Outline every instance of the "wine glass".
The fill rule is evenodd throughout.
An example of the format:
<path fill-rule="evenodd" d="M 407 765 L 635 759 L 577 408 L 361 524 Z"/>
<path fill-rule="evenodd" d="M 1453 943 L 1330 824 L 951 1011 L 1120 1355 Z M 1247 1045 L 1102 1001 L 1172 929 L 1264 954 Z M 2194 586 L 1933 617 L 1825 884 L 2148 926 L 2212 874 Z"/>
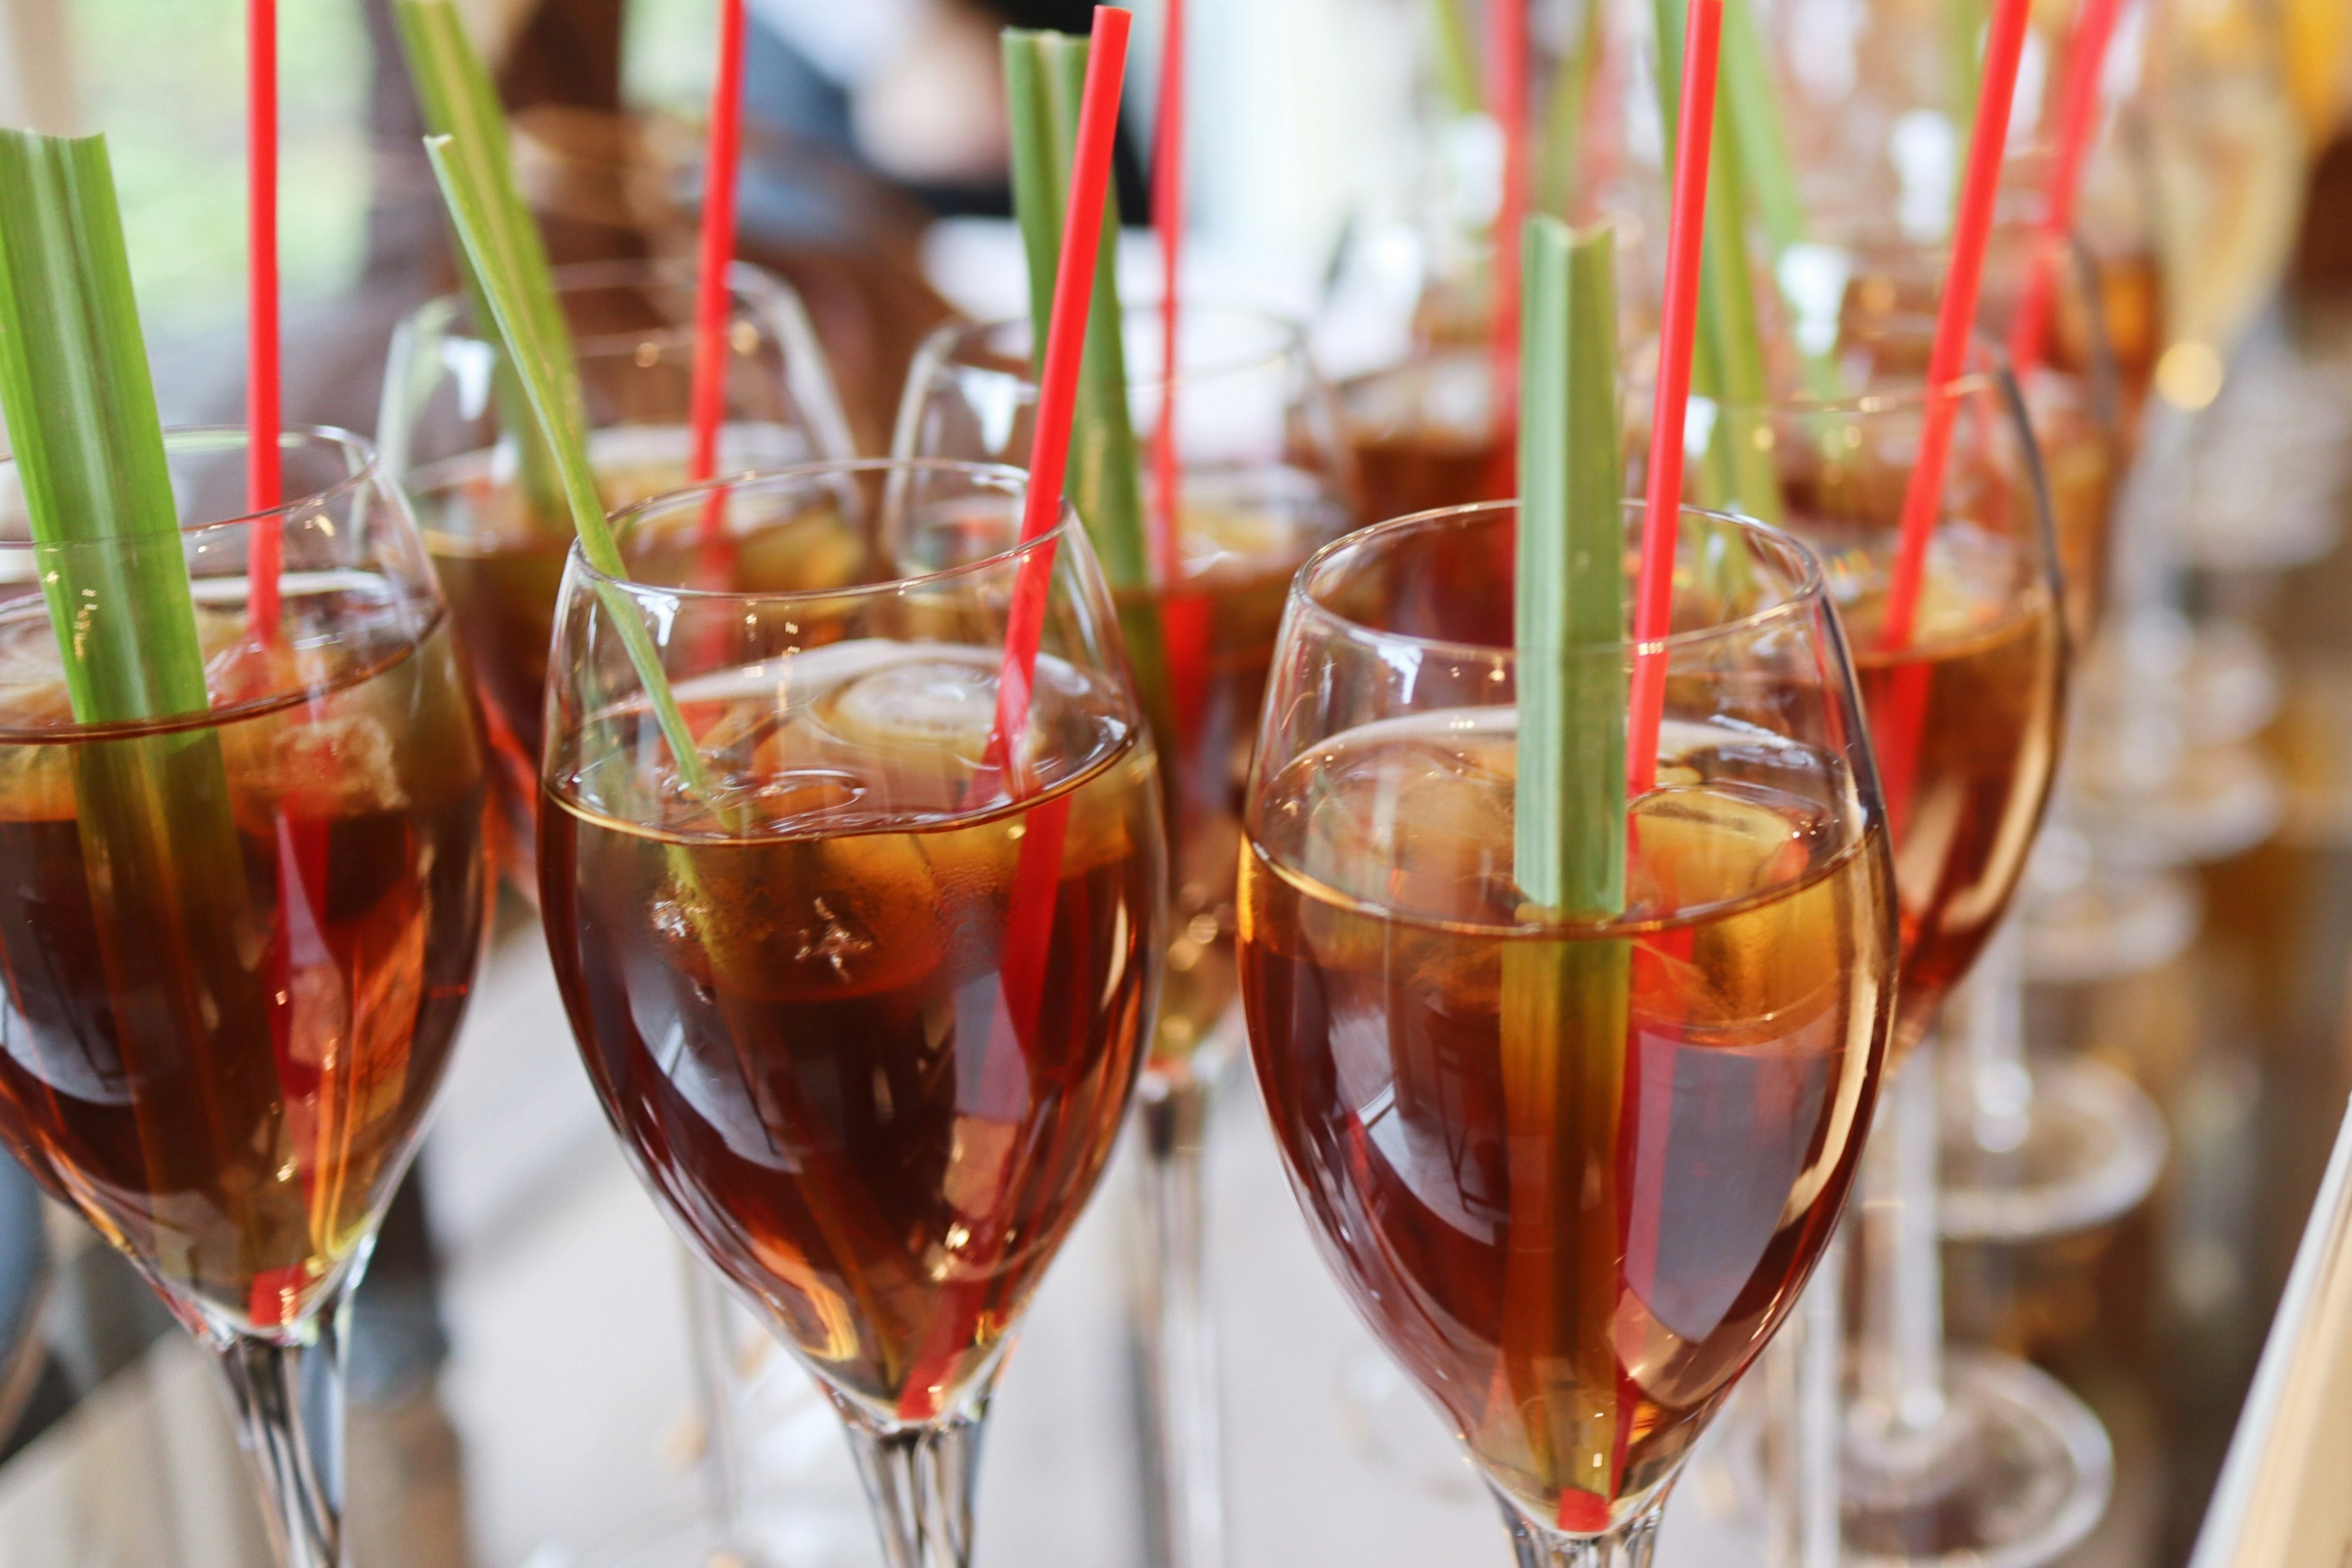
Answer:
<path fill-rule="evenodd" d="M 1852 666 L 1818 563 L 1783 533 L 1744 521 L 1685 511 L 1678 530 L 1674 635 L 1668 639 L 1657 784 L 1631 803 L 1622 916 L 1566 923 L 1530 913 L 1512 877 L 1518 658 L 1494 607 L 1510 605 L 1515 506 L 1504 502 L 1383 522 L 1325 549 L 1300 574 L 1285 623 L 1253 778 L 1243 870 L 1242 986 L 1256 1070 L 1292 1183 L 1332 1271 L 1377 1336 L 1442 1410 L 1499 1499 L 1523 1564 L 1645 1564 L 1668 1486 L 1715 1408 L 1787 1313 L 1837 1224 L 1870 1117 L 1895 1000 L 1894 874 Z M 1620 681 L 1637 647 L 1617 642 L 1568 651 L 1566 683 Z M 1628 563 L 1639 545 L 1642 508 L 1627 505 Z"/>
<path fill-rule="evenodd" d="M 2078 858 L 2086 847 L 2079 793 L 2062 773 L 2049 820 L 2037 838 L 2017 913 L 1990 941 L 1945 1054 L 1939 1228 L 1958 1239 L 2019 1241 L 2074 1231 L 2112 1220 L 2137 1205 L 2153 1187 L 2168 1145 L 2160 1113 L 2128 1077 L 2076 1052 L 2044 1051 L 2029 1060 L 2023 1026 L 2024 937 L 2013 927 L 2033 918 L 2039 882 L 2032 865 Z M 2025 219 L 1997 226 L 1989 248 L 1979 321 L 1987 333 L 2009 343 L 2033 266 L 2047 265 L 2051 298 L 2034 363 L 2018 380 L 2049 497 L 2073 669 L 2079 674 L 2104 611 L 2111 531 L 2128 450 L 2126 374 L 2109 338 L 2104 277 L 2085 241 L 2070 237 L 2053 251 L 2037 219 L 2038 194 L 2017 192 Z M 1853 242 L 1843 335 L 1849 342 L 1919 335 L 1942 276 L 1943 250 L 1876 230 Z M 2084 947 L 2109 932 L 2080 928 L 2061 936 Z M 1901 324 L 1906 306 L 1922 313 L 1908 329 Z"/>
<path fill-rule="evenodd" d="M 968 1563 L 974 1462 L 988 1397 L 1020 1314 L 1107 1163 L 1140 1065 L 1161 964 L 1165 870 L 1155 751 L 1125 669 L 1113 605 L 1071 509 L 1034 541 L 1016 542 L 1024 476 L 1004 468 L 936 462 L 815 464 L 670 492 L 615 519 L 631 576 L 608 578 L 574 553 L 558 601 L 541 822 L 542 907 L 562 993 L 593 1082 L 638 1174 L 677 1227 L 820 1381 L 845 1422 L 895 1568 Z M 809 593 L 761 590 L 747 563 L 845 523 L 862 543 L 860 570 L 847 585 Z M 1038 610 L 1029 660 L 1010 639 L 1022 605 Z"/>
<path fill-rule="evenodd" d="M 287 503 L 253 514 L 243 504 L 247 438 L 241 429 L 188 428 L 165 436 L 183 524 L 177 538 L 131 535 L 65 545 L 31 544 L 14 464 L 0 463 L 0 771 L 7 781 L 0 814 L 0 954 L 7 977 L 0 1031 L 0 1137 L 47 1188 L 124 1253 L 215 1361 L 231 1394 L 281 1562 L 292 1568 L 332 1568 L 341 1562 L 342 1354 L 349 1301 L 386 1207 L 419 1142 L 472 982 L 488 911 L 485 749 L 440 595 L 405 502 L 370 447 L 337 430 L 293 429 L 278 439 Z M 58 576 L 89 586 L 73 609 L 77 639 L 140 616 L 124 637 L 146 636 L 153 602 L 98 585 L 181 581 L 205 657 L 206 711 L 131 725 L 78 723 L 41 583 Z M 274 601 L 247 581 L 248 543 L 267 530 L 279 541 Z"/>
<path fill-rule="evenodd" d="M 1144 1153 L 1138 1335 L 1150 1431 L 1146 1461 L 1151 1527 L 1176 1538 L 1154 1561 L 1198 1562 L 1188 1542 L 1212 1552 L 1223 1528 L 1216 1366 L 1206 1304 L 1202 1137 L 1213 1090 L 1239 1042 L 1232 1022 L 1234 891 L 1243 795 L 1255 726 L 1289 577 L 1313 550 L 1353 525 L 1351 471 L 1335 404 L 1294 323 L 1256 310 L 1202 302 L 1181 311 L 1172 383 L 1158 305 L 1129 309 L 1122 330 L 1134 428 L 1151 443 L 1171 384 L 1177 399 L 1175 538 L 1167 538 L 1155 459 L 1142 464 L 1150 558 L 1114 574 L 1113 595 L 1126 614 L 1156 612 L 1167 655 L 1169 700 L 1162 737 L 1172 869 L 1166 978 L 1140 1096 Z M 897 456 L 1025 461 L 1035 404 L 1032 326 L 1026 320 L 940 328 L 917 355 L 893 443 Z"/>
<path fill-rule="evenodd" d="M 1906 1062 L 1997 930 L 2017 888 L 2051 785 L 2062 732 L 2065 661 L 2064 601 L 2042 465 L 2021 397 L 1995 349 L 1980 342 L 1968 374 L 1941 389 L 1920 379 L 1931 321 L 1894 317 L 1848 324 L 1840 356 L 1851 398 L 1722 411 L 1711 438 L 1757 441 L 1776 454 L 1783 524 L 1819 552 L 1854 646 L 1892 825 L 1902 938 L 1894 1075 L 1868 1165 L 1855 1396 L 1846 1414 L 1843 1491 L 1847 1551 L 1867 1561 L 2042 1563 L 2081 1536 L 2104 1509 L 2109 1480 L 2108 1446 L 2094 1416 L 2059 1385 L 2023 1363 L 1981 1352 L 1947 1355 L 1943 1345 L 1937 1201 L 1937 1105 L 1932 1052 Z M 1885 647 L 1879 631 L 1886 579 L 1924 415 L 1931 394 L 1955 405 L 1955 432 L 1914 634 L 1900 649 Z"/>
<path fill-rule="evenodd" d="M 494 334 L 483 336 L 466 297 L 449 294 L 423 305 L 394 331 L 377 428 L 387 468 L 411 497 L 441 580 L 489 723 L 508 836 L 502 858 L 510 882 L 528 898 L 536 894 L 532 838 L 547 661 L 556 593 L 572 533 L 558 489 L 539 464 L 531 421 Z M 620 507 L 687 483 L 692 439 L 689 412 L 696 271 L 691 262 L 616 261 L 562 268 L 554 275 L 584 399 L 590 460 L 607 507 Z M 852 445 L 825 360 L 797 295 L 781 279 L 745 263 L 729 267 L 728 362 L 715 471 L 721 474 L 852 455 Z"/>

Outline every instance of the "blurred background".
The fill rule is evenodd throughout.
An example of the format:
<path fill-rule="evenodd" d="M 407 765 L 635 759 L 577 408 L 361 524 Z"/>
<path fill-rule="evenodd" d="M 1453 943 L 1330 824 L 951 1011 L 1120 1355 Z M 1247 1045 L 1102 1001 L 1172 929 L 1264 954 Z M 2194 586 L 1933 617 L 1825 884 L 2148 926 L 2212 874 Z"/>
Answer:
<path fill-rule="evenodd" d="M 2116 634 L 2196 702 L 2165 720 L 2173 764 L 2255 780 L 2226 831 L 2162 859 L 2186 922 L 2124 965 L 2042 966 L 2028 997 L 2032 1042 L 2094 1057 L 2147 1091 L 2171 1145 L 2152 1199 L 2117 1220 L 2034 1245 L 1954 1242 L 1948 1290 L 1956 1331 L 2030 1354 L 2085 1396 L 2116 1443 L 2116 1501 L 2071 1563 L 2155 1568 L 2185 1561 L 2352 1079 L 2352 573 L 2344 531 L 2352 416 L 2352 0 L 2137 0 L 2110 163 L 2141 195 L 2160 285 L 2147 445 L 2156 473 L 2126 505 L 2149 580 Z M 582 1568 L 626 1562 L 630 1534 L 695 1503 L 704 1440 L 688 1388 L 677 1257 L 600 1124 L 527 913 L 510 909 L 423 1168 L 396 1209 L 359 1310 L 352 1527 L 361 1567 Z M 788 279 L 808 302 L 861 450 L 881 451 L 914 345 L 949 315 L 1003 315 L 1026 299 L 1006 197 L 994 32 L 1005 23 L 1083 28 L 1087 6 L 1057 0 L 753 0 L 741 253 Z M 1442 111 L 1422 0 L 1192 0 L 1192 288 L 1308 318 L 1335 379 L 1393 353 L 1444 268 L 1445 233 L 1492 212 L 1498 149 L 1490 125 Z M 35 1238 L 0 1273 L 0 1326 L 27 1324 L 0 1381 L 0 1563 L 230 1568 L 265 1556 L 204 1370 L 124 1266 L 72 1225 L 0 1193 L 0 1235 Z M 1399 1450 L 1369 1344 L 1314 1260 L 1260 1121 L 1229 1116 L 1213 1150 L 1237 1561 L 1250 1568 L 1500 1553 L 1487 1507 L 1431 1418 L 1424 1449 Z M 109 132 L 166 420 L 235 418 L 243 395 L 242 9 L 231 0 L 0 0 L 0 123 Z M 372 430 L 393 325 L 455 279 L 410 97 L 380 0 L 288 0 L 282 16 L 288 417 Z M 471 0 L 464 8 L 517 120 L 519 167 L 560 262 L 691 249 L 714 8 L 705 0 Z M 1038 1305 L 992 1440 L 981 1561 L 1138 1563 L 1119 1237 L 1101 1204 Z M 760 1478 L 809 1568 L 874 1555 L 830 1413 L 781 1368 L 758 1405 Z M 1828 100 L 1851 95 L 1832 47 L 1906 0 L 1786 0 L 1772 10 Z M 1139 224 L 1159 12 L 1144 0 L 1121 168 L 1123 212 Z M 1741 1549 L 1706 1532 L 1703 1465 L 1662 1561 L 1738 1563 Z M 1538 4 L 1542 37 L 1567 38 L 1575 6 Z M 1122 263 L 1153 287 L 1149 239 L 1136 229 Z M 2126 683 L 2126 717 L 2157 711 Z"/>

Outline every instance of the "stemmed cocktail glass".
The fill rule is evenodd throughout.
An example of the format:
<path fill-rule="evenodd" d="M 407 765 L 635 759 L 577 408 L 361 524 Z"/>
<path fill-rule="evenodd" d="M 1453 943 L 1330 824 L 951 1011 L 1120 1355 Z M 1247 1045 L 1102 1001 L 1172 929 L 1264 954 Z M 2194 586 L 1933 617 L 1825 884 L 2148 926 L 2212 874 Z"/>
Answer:
<path fill-rule="evenodd" d="M 1824 580 L 1806 552 L 1760 524 L 1683 514 L 1656 785 L 1632 802 L 1624 916 L 1582 926 L 1532 918 L 1513 880 L 1517 658 L 1507 637 L 1516 508 L 1507 503 L 1411 517 L 1362 531 L 1314 557 L 1292 591 L 1253 777 L 1243 875 L 1242 983 L 1255 1064 L 1289 1173 L 1328 1263 L 1376 1334 L 1444 1412 L 1499 1499 L 1524 1564 L 1644 1563 L 1672 1478 L 1717 1404 L 1789 1310 L 1835 1226 L 1868 1126 L 1894 997 L 1893 875 L 1855 680 Z M 1559 977 L 1562 1028 L 1533 1040 L 1506 1015 L 1517 973 Z M 1616 669 L 1636 650 L 1614 641 L 1563 656 Z"/>
<path fill-rule="evenodd" d="M 1164 858 L 1156 754 L 1126 672 L 1112 605 L 1073 512 L 1031 542 L 1016 543 L 1024 475 L 974 464 L 875 462 L 803 467 L 667 494 L 615 520 L 631 580 L 604 577 L 576 554 L 567 567 L 552 652 L 541 857 L 543 910 L 562 990 L 591 1076 L 625 1151 L 670 1219 L 819 1381 L 845 1421 L 895 1568 L 966 1564 L 980 1424 L 1020 1314 L 1108 1161 L 1140 1067 L 1163 957 Z M 832 590 L 774 593 L 737 586 L 744 563 L 823 521 L 861 542 L 861 570 Z M 1042 595 L 1042 636 L 1033 667 L 1008 663 L 1008 617 L 1027 594 Z M 1003 689 L 1003 671 L 1025 674 L 1025 719 Z M 649 690 L 638 671 L 652 646 L 667 690 Z M 696 754 L 680 759 L 667 737 L 684 729 Z"/>
<path fill-rule="evenodd" d="M 1223 1531 L 1217 1369 L 1205 1285 L 1208 1238 L 1201 1155 L 1213 1092 L 1239 1042 L 1234 1004 L 1234 888 L 1245 773 L 1289 578 L 1313 550 L 1353 525 L 1353 479 L 1332 394 L 1318 374 L 1297 326 L 1256 310 L 1193 303 L 1182 311 L 1171 376 L 1158 305 L 1129 309 L 1123 322 L 1131 423 L 1138 432 L 1157 432 L 1171 388 L 1176 400 L 1174 540 L 1166 540 L 1155 462 L 1144 462 L 1143 506 L 1153 547 L 1147 589 L 1114 591 L 1122 610 L 1156 612 L 1167 651 L 1170 733 L 1163 747 L 1171 868 L 1166 977 L 1139 1098 L 1145 1161 L 1137 1310 L 1148 1509 L 1160 1531 L 1216 1538 Z M 917 354 L 894 437 L 897 457 L 1025 461 L 1034 432 L 1033 327 L 1026 320 L 940 328 Z"/>
<path fill-rule="evenodd" d="M 2063 598 L 2039 457 L 2015 384 L 1987 344 L 1969 374 L 1938 393 L 1956 406 L 1955 442 L 1932 534 L 1915 632 L 1900 649 L 1884 646 L 1878 621 L 1928 390 L 1919 379 L 1930 324 L 1895 317 L 1847 334 L 1842 362 L 1853 391 L 1849 401 L 1724 409 L 1715 439 L 1752 440 L 1775 453 L 1783 524 L 1820 553 L 1854 648 L 1887 800 L 1901 919 L 1901 977 L 1888 1101 L 1865 1177 L 1861 1324 L 1844 1441 L 1843 1513 L 1848 1551 L 1868 1561 L 1909 1561 L 1979 1552 L 1986 1562 L 2038 1563 L 2088 1527 L 2105 1502 L 2109 1460 L 2104 1435 L 2077 1400 L 2025 1363 L 1979 1353 L 1948 1355 L 1943 1348 L 1936 1210 L 1937 1120 L 1931 1052 L 1907 1060 L 1996 930 L 2018 885 L 2053 779 L 2062 730 L 2065 663 Z"/>
<path fill-rule="evenodd" d="M 406 505 L 367 444 L 334 430 L 291 430 L 278 441 L 286 504 L 247 514 L 243 430 L 186 429 L 164 436 L 182 531 L 53 546 L 28 543 L 15 464 L 0 463 L 1 664 L 0 791 L 0 954 L 7 982 L 0 1020 L 0 1141 L 127 1258 L 215 1361 L 231 1393 L 281 1560 L 291 1568 L 335 1568 L 341 1561 L 343 1355 L 348 1304 L 387 1205 L 419 1142 L 474 976 L 488 906 L 485 749 L 442 599 Z M 39 583 L 58 576 L 81 584 L 78 636 L 141 636 L 105 622 L 137 612 L 127 585 L 184 562 L 205 654 L 208 710 L 142 723 L 78 724 Z M 267 531 L 278 540 L 277 621 L 249 626 L 248 545 Z"/>
<path fill-rule="evenodd" d="M 531 847 L 546 674 L 556 595 L 572 534 L 551 473 L 534 473 L 535 434 L 494 334 L 485 334 L 462 294 L 432 300 L 404 321 L 394 334 L 377 431 L 388 468 L 413 500 L 489 721 L 509 833 L 505 868 L 519 891 L 536 893 Z M 583 396 L 591 462 L 606 506 L 622 507 L 688 482 L 696 272 L 691 264 L 629 260 L 561 268 L 554 276 Z M 852 455 L 851 440 L 824 357 L 796 293 L 784 282 L 746 263 L 730 267 L 730 315 L 716 473 L 725 474 Z M 841 553 L 808 541 L 809 586 L 823 582 Z"/>

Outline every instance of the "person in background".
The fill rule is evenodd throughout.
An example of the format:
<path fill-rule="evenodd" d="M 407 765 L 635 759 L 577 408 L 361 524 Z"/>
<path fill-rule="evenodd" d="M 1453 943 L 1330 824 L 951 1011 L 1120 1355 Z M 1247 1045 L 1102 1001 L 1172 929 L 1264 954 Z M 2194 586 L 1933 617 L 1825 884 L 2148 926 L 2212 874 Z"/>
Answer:
<path fill-rule="evenodd" d="M 747 0 L 751 25 L 746 61 L 746 113 L 788 156 L 759 158 L 761 195 L 772 202 L 796 185 L 788 150 L 823 149 L 902 189 L 934 215 L 1008 215 L 1007 130 L 1003 99 L 998 34 L 1006 25 L 1085 33 L 1091 21 L 1092 0 Z M 1144 185 L 1133 146 L 1122 136 L 1118 171 L 1123 218 L 1141 222 Z"/>

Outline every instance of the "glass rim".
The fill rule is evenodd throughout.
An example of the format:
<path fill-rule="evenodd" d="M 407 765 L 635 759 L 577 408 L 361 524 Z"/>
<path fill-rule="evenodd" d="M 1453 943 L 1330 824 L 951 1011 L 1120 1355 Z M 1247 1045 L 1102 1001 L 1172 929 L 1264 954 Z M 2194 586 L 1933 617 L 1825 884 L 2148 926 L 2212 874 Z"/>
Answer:
<path fill-rule="evenodd" d="M 1928 382 L 1925 368 L 1916 374 L 1906 374 L 1895 389 L 1821 399 L 1801 390 L 1759 400 L 1706 398 L 1714 408 L 1746 413 L 1874 416 L 1924 409 L 1933 395 L 1954 402 L 1988 393 L 2000 394 L 2012 390 L 2017 383 L 2005 343 L 1980 327 L 1969 331 L 1970 358 L 1979 364 L 1943 383 L 1939 391 Z M 1876 319 L 1878 324 L 1922 326 L 1921 339 L 1932 344 L 1937 318 L 1916 311 L 1890 312 Z M 1655 395 L 1655 375 L 1626 377 L 1626 395 L 1645 403 Z"/>
<path fill-rule="evenodd" d="M 1351 639 L 1472 659 L 1517 662 L 1521 654 L 1516 644 L 1482 644 L 1384 630 L 1350 618 L 1318 599 L 1311 588 L 1314 577 L 1345 551 L 1378 545 L 1386 539 L 1454 521 L 1517 511 L 1520 502 L 1515 499 L 1432 510 L 1372 523 L 1325 544 L 1305 561 L 1295 574 L 1286 601 L 1292 611 L 1327 624 Z M 1770 544 L 1798 564 L 1800 574 L 1780 601 L 1735 618 L 1650 639 L 1630 637 L 1582 644 L 1566 651 L 1576 654 L 1672 652 L 1753 634 L 1816 605 L 1828 605 L 1826 580 L 1819 558 L 1801 539 L 1785 530 L 1743 514 L 1717 511 L 1685 504 L 1679 508 L 1678 517 L 1725 523 Z M 1645 497 L 1620 497 L 1621 516 L 1644 511 Z"/>
<path fill-rule="evenodd" d="M 788 604 L 795 601 L 837 603 L 862 596 L 891 595 L 1017 565 L 1032 553 L 1085 535 L 1075 505 L 1065 495 L 1054 523 L 1031 539 L 1020 540 L 979 559 L 940 569 L 828 588 L 752 591 L 664 585 L 604 573 L 589 561 L 576 536 L 567 551 L 566 570 L 637 597 L 651 596 L 671 601 Z M 940 473 L 994 481 L 1006 495 L 1025 500 L 1030 478 L 1028 470 L 1009 465 L 929 458 L 862 458 L 814 461 L 724 476 L 665 491 L 613 512 L 608 520 L 618 547 L 625 532 L 654 513 L 679 510 L 737 490 L 778 488 L 866 474 Z"/>
<path fill-rule="evenodd" d="M 564 264 L 551 268 L 553 292 L 559 298 L 676 277 L 690 283 L 699 276 L 698 258 L 681 256 L 612 258 Z M 614 331 L 572 336 L 573 357 L 583 358 L 635 348 L 650 341 L 667 346 L 691 342 L 696 331 L 691 320 L 638 331 Z M 727 263 L 730 293 L 751 307 L 769 304 L 791 295 L 791 285 L 772 272 L 737 257 Z M 486 344 L 493 340 L 469 321 L 461 331 L 456 323 L 474 308 L 471 299 L 461 289 L 437 295 L 416 308 L 407 320 L 420 322 L 438 316 L 446 335 Z"/>
<path fill-rule="evenodd" d="M 331 485 L 281 500 L 276 506 L 195 522 L 181 520 L 176 530 L 184 537 L 201 535 L 212 531 L 247 527 L 271 518 L 291 521 L 296 513 L 312 512 L 380 480 L 383 459 L 369 439 L 337 426 L 319 425 L 289 425 L 278 432 L 279 451 L 314 447 L 340 449 L 352 462 L 351 471 Z M 223 423 L 164 426 L 163 435 L 167 458 L 189 448 L 203 450 L 202 443 L 215 443 L 221 451 L 249 446 L 251 436 L 245 426 Z M 0 540 L 0 552 L 61 552 L 118 547 L 125 541 L 147 542 L 155 536 L 142 532 L 116 532 L 72 542 L 46 543 L 33 539 Z M 0 456 L 0 473 L 19 469 L 21 463 L 14 455 Z"/>
<path fill-rule="evenodd" d="M 1213 300 L 1183 304 L 1184 319 L 1220 318 L 1245 320 L 1273 329 L 1276 344 L 1256 353 L 1242 352 L 1202 364 L 1179 367 L 1148 375 L 1128 374 L 1129 391 L 1223 379 L 1281 367 L 1295 362 L 1311 364 L 1307 330 L 1298 321 L 1278 310 L 1245 302 Z M 941 323 L 926 337 L 925 349 L 938 345 L 943 363 L 965 363 L 955 350 L 1003 331 L 1024 330 L 1034 335 L 1034 323 L 1027 315 L 1013 315 L 980 320 L 954 319 Z M 1163 300 L 1156 298 L 1122 303 L 1122 322 L 1138 316 L 1158 316 Z M 1034 397 L 1037 384 L 1034 375 L 1024 373 L 1013 378 Z"/>

